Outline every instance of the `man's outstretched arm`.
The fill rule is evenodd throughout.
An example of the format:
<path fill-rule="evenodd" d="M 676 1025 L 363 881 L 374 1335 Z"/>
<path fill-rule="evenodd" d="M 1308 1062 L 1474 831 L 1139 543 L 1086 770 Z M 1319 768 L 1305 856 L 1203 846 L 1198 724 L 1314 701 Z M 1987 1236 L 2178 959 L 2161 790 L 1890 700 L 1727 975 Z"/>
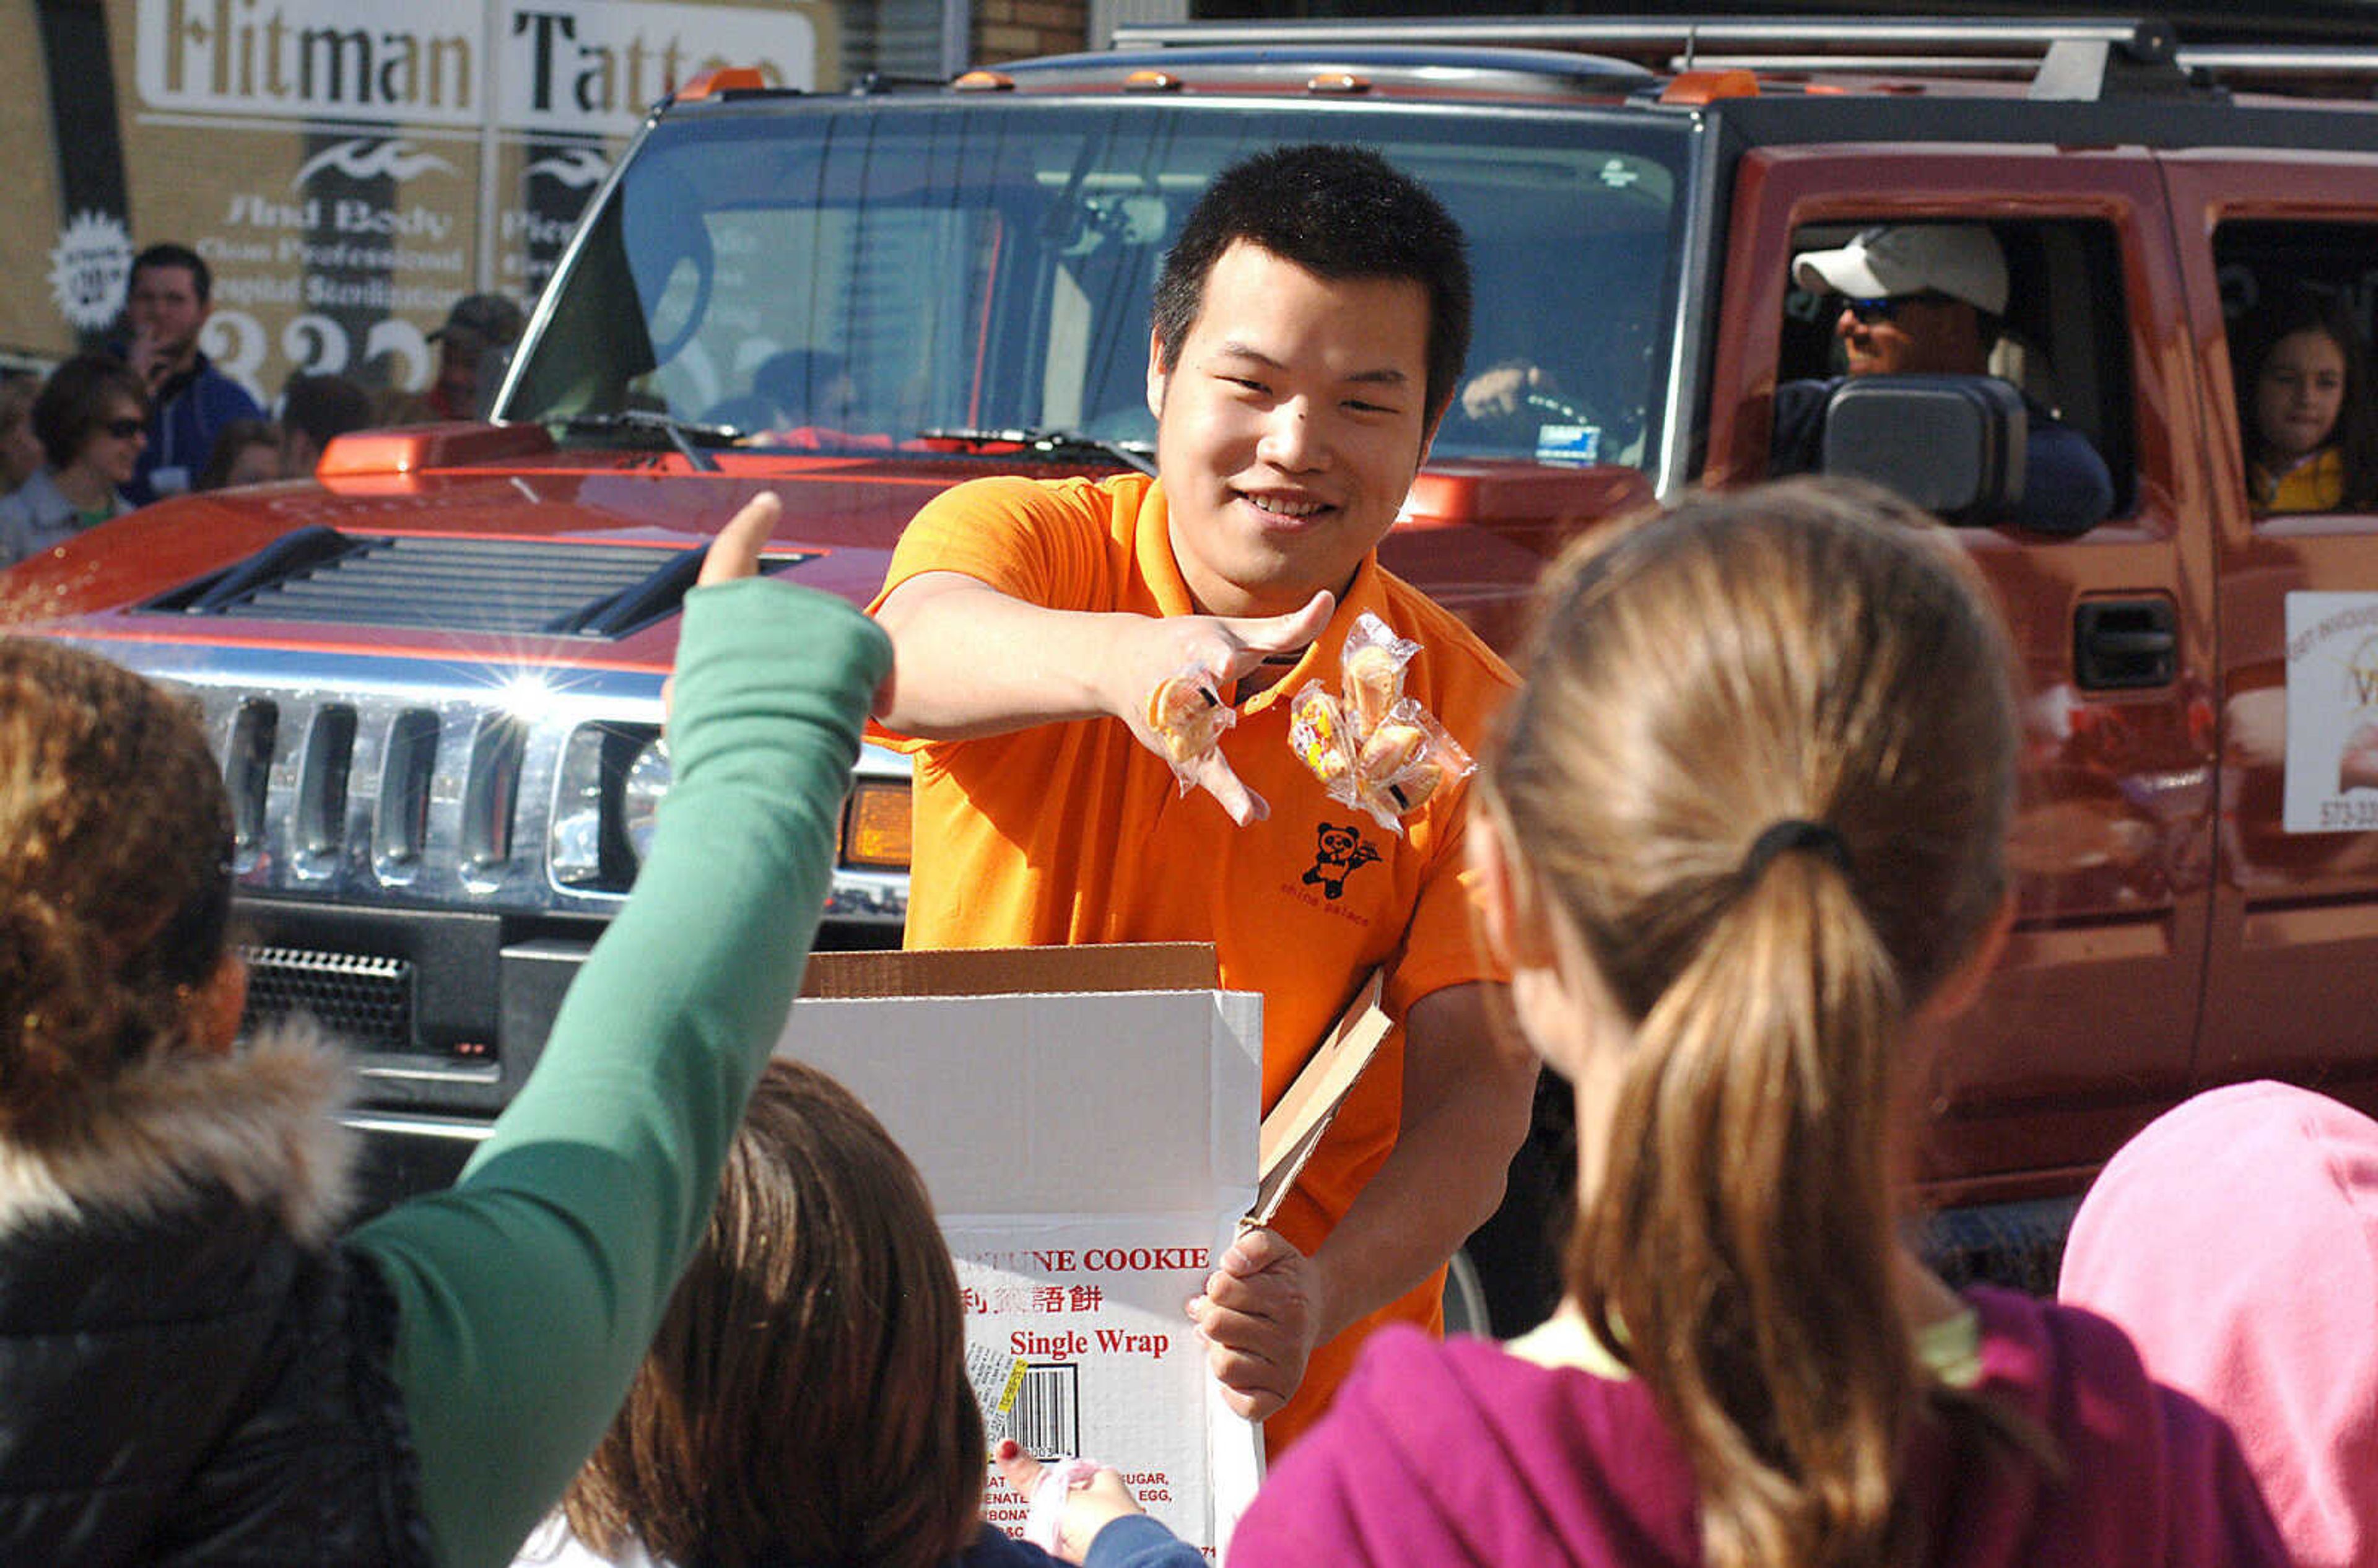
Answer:
<path fill-rule="evenodd" d="M 1335 608 L 1332 596 L 1323 592 L 1294 614 L 1271 617 L 1156 616 L 1051 609 L 1019 599 L 972 577 L 951 571 L 925 571 L 898 584 L 877 607 L 876 617 L 895 643 L 899 672 L 892 698 L 876 717 L 885 729 L 926 740 L 964 739 L 1007 733 L 1042 724 L 1103 717 L 1120 718 L 1142 744 L 1161 757 L 1165 750 L 1149 720 L 1149 698 L 1165 680 L 1191 669 L 1206 672 L 1219 701 L 1230 703 L 1231 686 L 1272 653 L 1302 648 L 1318 635 Z M 1217 752 L 1194 764 L 1196 779 L 1240 821 L 1250 820 L 1254 798 Z"/>

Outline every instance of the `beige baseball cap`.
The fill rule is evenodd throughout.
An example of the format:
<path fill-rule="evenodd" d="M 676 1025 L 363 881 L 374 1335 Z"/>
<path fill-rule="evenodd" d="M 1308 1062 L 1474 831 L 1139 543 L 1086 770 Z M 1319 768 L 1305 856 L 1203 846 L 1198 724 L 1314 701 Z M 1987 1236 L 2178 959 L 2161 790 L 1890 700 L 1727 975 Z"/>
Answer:
<path fill-rule="evenodd" d="M 1800 253 L 1792 264 L 1795 280 L 1801 287 L 1858 298 L 1883 298 L 1937 292 L 1963 300 L 1994 316 L 2004 314 L 2008 291 L 2007 269 L 2001 246 L 1989 230 L 1972 224 L 1900 224 L 1868 228 L 1840 248 Z"/>

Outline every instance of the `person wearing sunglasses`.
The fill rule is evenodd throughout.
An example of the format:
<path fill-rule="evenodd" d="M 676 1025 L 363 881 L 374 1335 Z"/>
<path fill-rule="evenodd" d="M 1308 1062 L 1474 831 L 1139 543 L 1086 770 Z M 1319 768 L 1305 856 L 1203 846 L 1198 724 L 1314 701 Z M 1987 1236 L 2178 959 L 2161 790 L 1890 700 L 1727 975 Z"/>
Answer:
<path fill-rule="evenodd" d="M 146 447 L 150 401 L 144 381 L 119 359 L 95 353 L 68 359 L 55 370 L 35 399 L 29 419 L 45 457 L 44 466 L 0 503 L 0 567 L 6 567 L 47 549 L 133 507 L 125 491 Z"/>
<path fill-rule="evenodd" d="M 1841 247 L 1803 252 L 1793 260 L 1794 281 L 1804 288 L 1842 296 L 1833 332 L 1844 353 L 1848 376 L 1903 374 L 1988 375 L 1988 356 L 2000 333 L 2009 296 L 2009 276 L 2002 248 L 1988 229 L 1972 224 L 1920 223 L 1869 227 Z M 2032 532 L 2066 536 L 2082 533 L 2108 517 L 2114 502 L 2111 477 L 2104 460 L 2084 435 L 2061 424 L 2050 410 L 2025 392 L 2026 444 L 2024 492 L 2009 521 Z M 1813 471 L 1820 466 L 1827 406 L 1842 377 L 1787 380 L 1777 387 L 1771 469 L 1776 474 Z"/>

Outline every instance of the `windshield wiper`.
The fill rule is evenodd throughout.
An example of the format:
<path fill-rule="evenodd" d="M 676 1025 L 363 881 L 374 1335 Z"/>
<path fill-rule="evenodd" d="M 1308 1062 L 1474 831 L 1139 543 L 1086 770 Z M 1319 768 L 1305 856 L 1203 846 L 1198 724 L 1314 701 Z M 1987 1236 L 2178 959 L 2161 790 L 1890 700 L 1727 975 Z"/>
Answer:
<path fill-rule="evenodd" d="M 1101 457 L 1153 477 L 1156 472 L 1153 457 L 1147 449 L 1061 427 L 1037 428 L 929 428 L 919 433 L 919 440 L 948 440 L 978 445 L 1015 444 L 1040 455 L 1064 459 L 1087 455 Z"/>
<path fill-rule="evenodd" d="M 682 420 L 657 411 L 637 409 L 600 413 L 582 413 L 570 416 L 564 424 L 569 432 L 608 433 L 630 431 L 662 435 L 699 472 L 718 472 L 719 466 L 703 448 L 734 446 L 746 435 L 736 427 Z"/>

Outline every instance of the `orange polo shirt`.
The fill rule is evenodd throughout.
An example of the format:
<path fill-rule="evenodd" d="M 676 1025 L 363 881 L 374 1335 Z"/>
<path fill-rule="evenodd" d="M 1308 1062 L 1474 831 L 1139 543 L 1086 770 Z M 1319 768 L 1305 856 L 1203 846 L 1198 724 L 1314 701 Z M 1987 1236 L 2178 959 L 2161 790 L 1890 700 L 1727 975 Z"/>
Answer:
<path fill-rule="evenodd" d="M 872 730 L 871 736 L 914 756 L 916 843 L 906 942 L 915 948 L 1198 940 L 1215 945 L 1222 987 L 1264 996 L 1264 1106 L 1274 1103 L 1373 968 L 1387 965 L 1385 1003 L 1399 1025 L 1337 1118 L 1274 1221 L 1283 1237 L 1311 1254 L 1393 1147 L 1400 1117 L 1402 1015 L 1416 999 L 1446 986 L 1506 977 L 1473 940 L 1461 874 L 1466 786 L 1442 789 L 1392 835 L 1365 813 L 1335 803 L 1287 744 L 1289 699 L 1311 678 L 1339 689 L 1339 654 L 1354 618 L 1367 610 L 1422 648 L 1408 668 L 1406 688 L 1467 747 L 1477 745 L 1485 715 L 1517 683 L 1511 670 L 1450 614 L 1366 557 L 1330 625 L 1285 679 L 1245 702 L 1220 747 L 1232 768 L 1271 808 L 1267 820 L 1239 829 L 1204 791 L 1181 796 L 1171 772 L 1114 719 L 1054 724 L 966 741 L 925 742 Z M 927 504 L 903 533 L 877 603 L 907 579 L 931 570 L 957 571 L 1034 604 L 1058 609 L 1167 616 L 1196 613 L 1170 547 L 1165 497 L 1154 480 L 1132 474 L 1097 482 L 991 478 L 962 485 Z M 1368 1329 L 1392 1318 L 1441 1329 L 1441 1275 L 1316 1351 L 1298 1397 L 1267 1426 L 1273 1454 L 1321 1410 Z"/>

